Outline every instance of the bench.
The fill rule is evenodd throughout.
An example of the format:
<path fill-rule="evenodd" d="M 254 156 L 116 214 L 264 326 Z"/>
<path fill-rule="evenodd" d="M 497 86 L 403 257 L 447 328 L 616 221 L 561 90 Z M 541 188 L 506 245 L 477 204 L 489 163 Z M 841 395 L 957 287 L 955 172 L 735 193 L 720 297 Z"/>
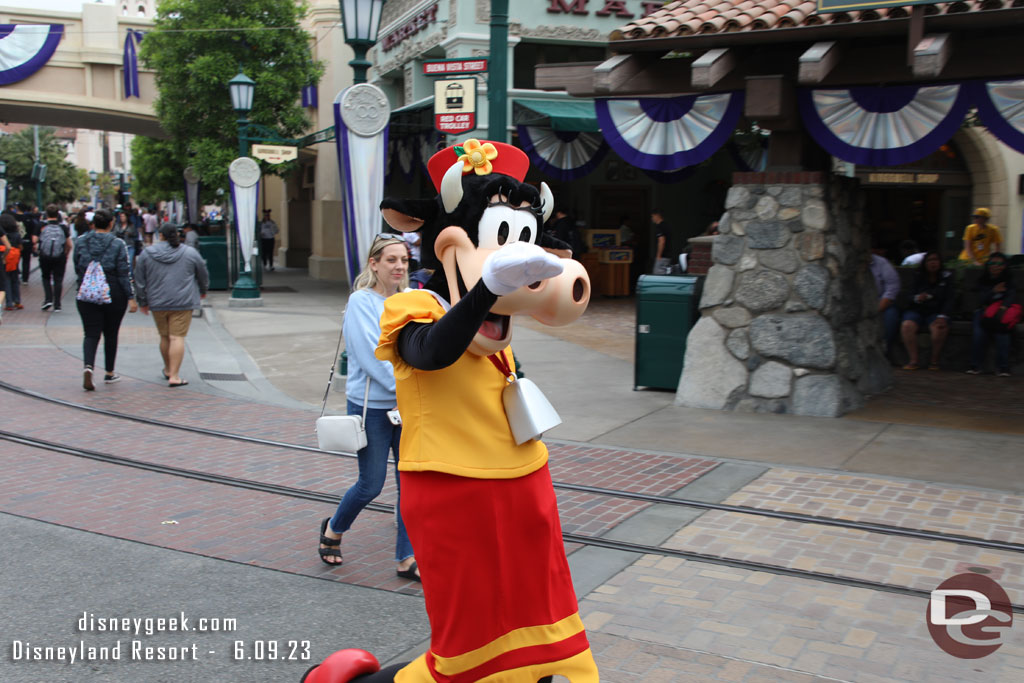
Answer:
<path fill-rule="evenodd" d="M 943 350 L 940 363 L 945 370 L 966 371 L 970 364 L 970 352 L 973 333 L 973 316 L 977 306 L 977 296 L 973 290 L 984 270 L 980 267 L 963 267 L 955 269 L 956 293 L 950 323 L 950 331 Z M 895 305 L 903 312 L 909 307 L 912 292 L 918 270 L 916 266 L 895 268 L 900 276 L 901 288 Z M 1017 325 L 1012 334 L 1010 359 L 1011 369 L 1014 374 L 1024 374 L 1024 325 Z M 1024 269 L 1013 267 L 1010 271 L 1016 293 L 1015 303 L 1024 303 Z M 923 362 L 928 362 L 931 344 L 928 328 L 921 328 L 918 335 L 919 354 Z M 901 364 L 907 361 L 907 353 L 898 337 L 893 347 L 894 359 Z M 987 369 L 991 370 L 993 349 L 989 347 Z"/>

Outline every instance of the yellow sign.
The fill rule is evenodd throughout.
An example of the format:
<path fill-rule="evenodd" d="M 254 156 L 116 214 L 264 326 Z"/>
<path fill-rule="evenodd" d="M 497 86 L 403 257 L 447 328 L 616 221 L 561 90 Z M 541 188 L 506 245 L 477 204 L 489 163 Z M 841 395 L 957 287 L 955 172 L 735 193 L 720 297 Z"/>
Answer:
<path fill-rule="evenodd" d="M 939 175 L 935 173 L 869 173 L 867 179 L 868 183 L 893 183 L 916 184 L 931 184 L 939 182 Z"/>
<path fill-rule="evenodd" d="M 298 154 L 298 148 L 293 146 L 266 145 L 262 144 L 254 144 L 251 148 L 251 156 L 265 161 L 271 164 L 278 164 L 296 159 Z"/>

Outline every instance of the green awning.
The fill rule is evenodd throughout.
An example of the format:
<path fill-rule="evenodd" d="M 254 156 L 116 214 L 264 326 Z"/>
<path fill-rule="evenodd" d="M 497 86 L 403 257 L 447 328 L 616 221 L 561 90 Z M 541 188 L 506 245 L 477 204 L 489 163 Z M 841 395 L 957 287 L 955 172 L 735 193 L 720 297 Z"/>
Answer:
<path fill-rule="evenodd" d="M 514 123 L 518 125 L 549 125 L 554 131 L 575 132 L 600 132 L 593 101 L 583 99 L 567 100 L 514 99 L 513 115 Z"/>

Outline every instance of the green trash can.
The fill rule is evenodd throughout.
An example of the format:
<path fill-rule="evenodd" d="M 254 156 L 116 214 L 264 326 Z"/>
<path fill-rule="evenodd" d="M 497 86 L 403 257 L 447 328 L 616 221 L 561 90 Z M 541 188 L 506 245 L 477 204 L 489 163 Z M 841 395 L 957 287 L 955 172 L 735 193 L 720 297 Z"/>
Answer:
<path fill-rule="evenodd" d="M 199 251 L 205 261 L 210 279 L 209 290 L 225 290 L 229 289 L 228 274 L 227 238 L 222 234 L 221 235 L 199 236 Z"/>
<path fill-rule="evenodd" d="M 676 390 L 683 368 L 687 336 L 699 318 L 699 302 L 704 278 L 695 276 L 651 275 L 641 275 L 638 280 L 636 291 L 637 303 L 634 372 L 634 390 L 640 387 L 646 387 Z"/>

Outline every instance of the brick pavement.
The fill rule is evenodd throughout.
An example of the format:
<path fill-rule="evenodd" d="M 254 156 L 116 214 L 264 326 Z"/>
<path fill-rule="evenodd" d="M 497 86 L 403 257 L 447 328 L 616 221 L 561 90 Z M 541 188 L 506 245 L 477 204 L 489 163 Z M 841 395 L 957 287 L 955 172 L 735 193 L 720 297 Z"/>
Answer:
<path fill-rule="evenodd" d="M 923 599 L 740 569 L 715 567 L 662 556 L 645 556 L 581 600 L 581 613 L 600 660 L 611 663 L 602 669 L 602 681 L 735 681 L 744 682 L 843 680 L 873 683 L 904 681 L 939 683 L 958 681 L 1024 681 L 1024 650 L 1019 636 L 991 656 L 978 660 L 960 660 L 944 654 L 930 639 L 924 620 L 927 601 Z"/>

